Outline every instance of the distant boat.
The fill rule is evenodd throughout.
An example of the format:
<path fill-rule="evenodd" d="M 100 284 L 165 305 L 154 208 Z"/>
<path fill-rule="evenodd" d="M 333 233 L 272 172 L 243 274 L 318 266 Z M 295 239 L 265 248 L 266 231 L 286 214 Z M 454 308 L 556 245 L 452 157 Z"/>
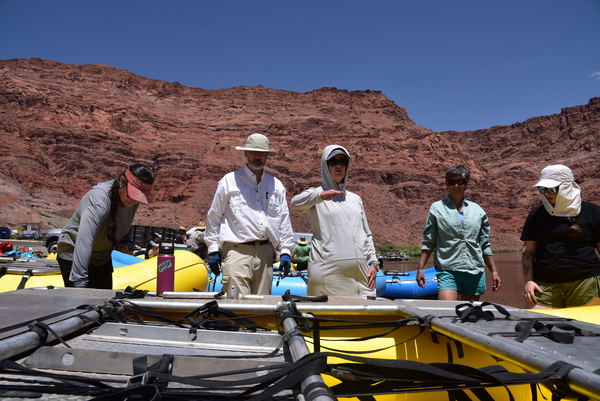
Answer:
<path fill-rule="evenodd" d="M 380 256 L 381 260 L 382 258 L 385 266 L 385 261 L 411 261 L 412 259 L 409 255 L 405 253 L 398 250 L 392 250 L 389 251 L 385 254 Z"/>

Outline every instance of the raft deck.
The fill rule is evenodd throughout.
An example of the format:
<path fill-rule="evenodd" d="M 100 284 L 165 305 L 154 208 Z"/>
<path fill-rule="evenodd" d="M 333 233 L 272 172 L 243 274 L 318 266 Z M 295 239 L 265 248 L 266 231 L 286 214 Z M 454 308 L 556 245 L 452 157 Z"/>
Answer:
<path fill-rule="evenodd" d="M 106 317 L 100 308 L 107 304 L 118 292 L 114 290 L 63 288 L 37 288 L 0 293 L 0 360 L 14 360 L 27 367 L 48 371 L 62 370 L 79 374 L 86 372 L 104 378 L 118 376 L 124 388 L 131 385 L 132 378 L 143 381 L 132 366 L 133 359 L 145 356 L 144 367 L 159 363 L 165 354 L 173 355 L 172 375 L 200 375 L 222 371 L 262 367 L 267 373 L 270 366 L 297 360 L 307 352 L 301 345 L 299 350 L 290 350 L 281 340 L 281 335 L 275 331 L 243 332 L 227 332 L 203 330 L 200 337 L 191 339 L 188 328 L 164 327 L 156 325 L 126 325 L 108 321 L 90 333 L 84 332 Z M 452 301 L 367 299 L 343 297 L 331 297 L 324 303 L 299 302 L 295 304 L 299 312 L 327 316 L 396 319 L 415 317 L 425 320 L 430 330 L 514 364 L 528 372 L 538 372 L 559 361 L 573 366 L 563 381 L 572 389 L 593 399 L 600 399 L 600 376 L 595 372 L 600 371 L 600 325 L 553 317 L 518 308 L 499 306 L 506 316 L 494 306 L 477 302 L 462 308 L 472 310 L 473 314 L 494 316 L 493 320 L 461 321 L 456 308 L 465 303 Z M 144 298 L 128 300 L 142 308 L 163 313 L 186 314 L 215 300 L 215 293 L 165 293 L 159 298 L 150 293 Z M 217 299 L 220 308 L 240 315 L 273 314 L 285 303 L 280 296 L 247 296 L 240 299 Z M 41 322 L 53 330 L 46 331 L 48 345 L 40 348 L 42 334 L 30 327 L 32 322 Z M 574 337 L 572 343 L 558 343 L 541 328 L 540 324 L 554 332 Z M 519 341 L 517 326 L 535 322 L 538 328 Z M 575 332 L 555 327 L 564 323 L 577 327 Z M 220 357 L 237 355 L 243 357 L 233 362 Z M 56 341 L 57 336 L 66 339 L 71 349 Z M 198 356 L 202 356 L 207 364 L 197 364 Z M 43 399 L 62 399 L 46 394 Z M 0 373 L 0 382 L 4 383 L 5 377 Z M 85 304 L 85 309 L 76 309 Z"/>

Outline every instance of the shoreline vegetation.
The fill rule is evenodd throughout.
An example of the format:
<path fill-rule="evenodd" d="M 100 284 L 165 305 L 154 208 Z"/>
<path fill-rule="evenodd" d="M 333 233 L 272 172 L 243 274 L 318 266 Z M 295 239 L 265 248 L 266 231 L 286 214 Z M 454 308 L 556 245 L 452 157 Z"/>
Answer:
<path fill-rule="evenodd" d="M 421 251 L 421 245 L 410 245 L 398 246 L 390 242 L 383 242 L 383 243 L 375 245 L 376 251 L 378 255 L 382 255 L 384 256 L 390 253 L 397 252 L 404 253 L 413 258 L 417 258 L 420 257 Z M 496 249 L 491 251 L 495 254 L 500 253 L 504 253 L 521 252 L 523 249 Z"/>

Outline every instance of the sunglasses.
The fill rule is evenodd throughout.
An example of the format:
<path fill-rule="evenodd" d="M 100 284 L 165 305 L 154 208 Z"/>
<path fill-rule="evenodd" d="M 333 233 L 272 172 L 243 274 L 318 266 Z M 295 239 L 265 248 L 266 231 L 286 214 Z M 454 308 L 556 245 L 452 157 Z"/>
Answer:
<path fill-rule="evenodd" d="M 330 166 L 342 165 L 343 166 L 348 166 L 349 161 L 345 158 L 341 158 L 343 159 L 333 159 L 327 160 L 327 165 Z"/>
<path fill-rule="evenodd" d="M 551 188 L 545 187 L 538 187 L 538 192 L 539 190 L 540 194 L 545 194 L 546 192 L 550 194 L 557 194 L 558 192 L 558 187 L 549 187 Z"/>
<path fill-rule="evenodd" d="M 466 184 L 466 180 L 464 179 L 460 179 L 452 180 L 454 179 L 450 179 L 446 181 L 447 185 L 453 186 L 456 185 L 462 185 Z"/>

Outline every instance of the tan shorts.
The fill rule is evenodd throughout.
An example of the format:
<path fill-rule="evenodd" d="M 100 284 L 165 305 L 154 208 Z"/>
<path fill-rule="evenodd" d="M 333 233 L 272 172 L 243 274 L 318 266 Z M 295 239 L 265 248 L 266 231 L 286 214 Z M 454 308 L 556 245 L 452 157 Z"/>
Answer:
<path fill-rule="evenodd" d="M 595 298 L 600 296 L 600 276 L 585 279 L 562 283 L 556 283 L 536 282 L 544 292 L 537 294 L 537 304 L 543 306 L 554 308 L 560 308 L 582 306 L 586 305 L 592 302 Z"/>
<path fill-rule="evenodd" d="M 229 288 L 236 286 L 241 294 L 271 295 L 272 284 L 274 255 L 274 247 L 269 243 L 262 245 L 255 245 L 224 243 L 222 249 L 223 262 L 221 267 L 223 276 L 222 275 L 223 292 L 227 293 Z"/>

